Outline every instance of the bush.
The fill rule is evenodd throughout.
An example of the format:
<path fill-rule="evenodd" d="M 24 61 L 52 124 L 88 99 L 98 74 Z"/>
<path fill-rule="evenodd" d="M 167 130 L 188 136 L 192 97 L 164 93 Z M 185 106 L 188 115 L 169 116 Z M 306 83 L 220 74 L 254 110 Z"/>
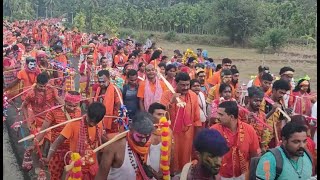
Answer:
<path fill-rule="evenodd" d="M 134 31 L 131 29 L 121 29 L 117 32 L 119 33 L 119 37 L 121 38 L 125 38 L 125 39 L 129 36 L 132 38 L 134 38 Z"/>
<path fill-rule="evenodd" d="M 277 51 L 286 43 L 287 39 L 287 31 L 283 29 L 273 28 L 269 30 L 266 33 L 267 39 L 268 37 L 269 45 L 274 49 L 272 50 Z"/>
<path fill-rule="evenodd" d="M 175 41 L 176 39 L 177 33 L 173 31 L 168 32 L 165 36 L 164 39 L 170 41 Z"/>
<path fill-rule="evenodd" d="M 267 48 L 273 48 L 271 49 L 275 52 L 277 51 L 286 44 L 287 40 L 287 31 L 283 29 L 273 28 L 268 30 L 261 36 L 257 36 L 253 38 L 253 44 L 255 48 L 257 48 L 260 53 L 264 53 Z"/>
<path fill-rule="evenodd" d="M 264 53 L 266 48 L 269 46 L 268 40 L 266 36 L 256 36 L 252 38 L 253 47 L 257 48 L 259 53 Z"/>
<path fill-rule="evenodd" d="M 136 40 L 137 41 L 141 43 L 145 43 L 147 39 L 150 35 L 150 33 L 143 32 L 139 31 L 141 32 L 138 32 L 135 38 Z"/>

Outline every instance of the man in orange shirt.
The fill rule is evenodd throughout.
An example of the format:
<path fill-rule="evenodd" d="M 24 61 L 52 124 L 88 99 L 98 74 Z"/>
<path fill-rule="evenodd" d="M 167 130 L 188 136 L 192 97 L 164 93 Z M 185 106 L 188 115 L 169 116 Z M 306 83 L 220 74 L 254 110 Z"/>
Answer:
<path fill-rule="evenodd" d="M 98 163 L 96 155 L 92 151 L 96 148 L 101 145 L 101 138 L 103 129 L 101 121 L 105 115 L 106 111 L 106 107 L 101 103 L 95 102 L 90 104 L 88 108 L 88 112 L 81 120 L 69 123 L 63 129 L 59 135 L 51 146 L 47 158 L 43 158 L 43 161 L 46 162 L 51 159 L 56 151 L 60 146 L 67 138 L 69 141 L 69 150 L 75 153 L 79 153 L 81 157 L 87 156 L 88 158 L 84 160 L 81 167 L 82 175 L 82 180 L 93 180 L 98 171 Z"/>
<path fill-rule="evenodd" d="M 123 67 L 128 60 L 128 56 L 126 56 L 124 52 L 124 48 L 120 47 L 118 47 L 118 48 L 115 55 L 114 60 L 114 65 L 117 67 Z"/>
<path fill-rule="evenodd" d="M 211 88 L 210 89 L 207 95 L 206 103 L 211 104 L 213 100 L 218 99 L 220 98 L 219 89 L 221 84 L 223 83 L 231 85 L 232 89 L 232 97 L 234 97 L 234 92 L 235 90 L 231 84 L 232 80 L 232 74 L 231 70 L 227 69 L 225 69 L 221 71 L 222 81 Z"/>
<path fill-rule="evenodd" d="M 223 69 L 231 69 L 232 60 L 228 58 L 224 58 L 223 60 L 222 58 L 222 69 L 221 69 L 213 74 L 212 78 L 210 79 L 208 79 L 208 83 L 212 86 L 213 86 L 221 82 L 221 73 Z"/>
<path fill-rule="evenodd" d="M 63 53 L 63 50 L 61 46 L 57 45 L 54 47 L 55 54 L 55 58 L 58 62 L 62 63 L 63 66 L 67 66 L 68 62 L 69 64 L 67 56 Z"/>
<path fill-rule="evenodd" d="M 295 87 L 293 79 L 294 74 L 295 70 L 293 68 L 286 66 L 282 68 L 281 68 L 279 73 L 280 77 L 280 79 L 284 80 L 288 82 L 290 86 L 290 91 L 289 93 L 284 95 L 283 97 L 285 105 L 286 108 L 290 108 L 292 112 L 292 109 L 294 105 L 294 99 L 292 95 L 292 91 L 294 88 Z"/>
<path fill-rule="evenodd" d="M 145 81 L 141 81 L 139 85 L 137 96 L 139 98 L 139 102 L 140 110 L 142 111 L 146 111 L 152 103 L 157 102 L 159 102 L 163 93 L 167 88 L 163 81 L 161 81 L 157 78 L 156 73 L 155 67 L 150 64 L 146 66 L 146 77 L 147 77 Z"/>
<path fill-rule="evenodd" d="M 100 102 L 104 104 L 106 108 L 106 115 L 109 116 L 118 116 L 118 109 L 119 111 L 121 105 L 120 100 L 122 97 L 121 92 L 116 86 L 111 83 L 110 82 L 110 75 L 108 70 L 102 70 L 98 72 L 98 80 L 99 84 L 93 86 L 92 91 L 92 95 L 93 99 L 90 99 L 95 102 Z M 106 116 L 102 122 L 103 126 L 106 131 L 106 133 L 116 133 L 120 130 L 119 129 L 116 122 L 114 122 L 114 118 L 108 118 Z M 116 94 L 118 90 L 119 94 Z"/>
<path fill-rule="evenodd" d="M 181 72 L 176 75 L 175 81 L 177 85 L 175 94 L 168 90 L 163 93 L 160 103 L 166 106 L 170 115 L 171 123 L 170 129 L 171 128 L 173 132 L 175 146 L 174 151 L 174 167 L 173 171 L 177 174 L 181 173 L 183 166 L 191 160 L 192 156 L 192 144 L 195 134 L 202 128 L 202 124 L 200 120 L 200 108 L 198 102 L 198 96 L 194 92 L 190 90 L 190 77 L 187 73 Z M 186 103 L 185 107 L 178 107 L 176 98 L 179 97 L 182 101 Z"/>
<path fill-rule="evenodd" d="M 262 83 L 262 75 L 265 73 L 269 73 L 269 67 L 265 67 L 259 66 L 258 69 L 258 74 L 254 80 L 250 80 L 253 82 L 251 84 L 249 81 L 248 86 L 249 87 L 253 86 L 260 87 L 261 87 Z"/>
<path fill-rule="evenodd" d="M 221 176 L 221 180 L 225 180 L 226 178 L 241 179 L 248 179 L 249 171 L 249 165 L 251 158 L 260 155 L 261 151 L 259 145 L 259 141 L 256 132 L 252 126 L 242 121 L 238 120 L 238 115 L 239 111 L 237 103 L 234 101 L 226 101 L 219 104 L 218 113 L 218 120 L 221 122 L 212 126 L 211 128 L 218 130 L 222 136 L 226 139 L 230 151 L 226 154 L 223 157 L 219 174 Z"/>
<path fill-rule="evenodd" d="M 54 109 L 50 111 L 46 114 L 45 120 L 42 126 L 41 131 L 55 125 L 62 123 L 71 119 L 77 118 L 81 117 L 81 110 L 79 106 L 81 98 L 80 92 L 73 91 L 69 91 L 65 96 L 64 100 L 65 104 L 63 107 Z M 69 141 L 67 140 L 59 147 L 53 155 L 49 162 L 50 180 L 60 180 L 62 177 L 64 166 L 65 165 L 63 160 L 65 155 L 69 150 Z M 61 126 L 51 130 L 51 144 L 55 141 L 65 126 Z M 38 135 L 34 140 L 38 142 L 43 140 L 45 133 Z"/>
<path fill-rule="evenodd" d="M 40 70 L 37 66 L 36 64 L 36 60 L 32 57 L 28 57 L 26 60 L 26 64 L 24 68 L 20 71 L 19 71 L 17 75 L 17 79 L 7 86 L 6 89 L 9 89 L 13 87 L 22 81 L 23 85 L 23 89 L 24 91 L 31 87 L 36 81 L 37 75 L 40 74 Z M 24 100 L 26 93 L 23 93 L 21 99 Z"/>

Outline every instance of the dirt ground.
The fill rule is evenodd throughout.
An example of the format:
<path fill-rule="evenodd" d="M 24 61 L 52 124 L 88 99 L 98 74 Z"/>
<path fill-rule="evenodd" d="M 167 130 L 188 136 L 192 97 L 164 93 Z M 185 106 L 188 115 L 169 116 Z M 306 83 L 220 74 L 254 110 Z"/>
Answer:
<path fill-rule="evenodd" d="M 164 54 L 169 56 L 171 58 L 174 50 L 179 49 L 181 53 L 189 48 L 196 52 L 196 48 L 201 48 L 208 51 L 208 56 L 214 59 L 215 63 L 217 64 L 221 63 L 221 59 L 226 57 L 230 58 L 239 70 L 240 74 L 240 81 L 247 84 L 250 79 L 250 76 L 255 76 L 258 72 L 258 66 L 261 65 L 269 66 L 271 73 L 279 77 L 279 71 L 282 67 L 287 66 L 292 67 L 295 71 L 294 79 L 297 80 L 307 75 L 311 78 L 311 91 L 317 92 L 317 53 L 316 49 L 312 49 L 304 47 L 288 46 L 290 47 L 283 48 L 281 53 L 277 54 L 259 54 L 255 49 L 235 48 L 230 48 L 207 46 L 191 44 L 183 44 L 175 43 L 164 41 L 160 41 L 156 43 L 156 47 L 160 47 L 164 50 Z"/>

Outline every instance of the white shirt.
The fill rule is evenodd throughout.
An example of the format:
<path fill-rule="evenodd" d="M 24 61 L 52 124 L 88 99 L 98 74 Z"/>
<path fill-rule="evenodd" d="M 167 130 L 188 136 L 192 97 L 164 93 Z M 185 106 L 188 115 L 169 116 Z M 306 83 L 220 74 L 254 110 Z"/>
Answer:
<path fill-rule="evenodd" d="M 201 92 L 200 91 L 198 97 L 198 101 L 200 108 L 200 120 L 201 122 L 205 122 L 206 120 L 207 115 L 206 112 L 206 103 L 204 94 Z"/>

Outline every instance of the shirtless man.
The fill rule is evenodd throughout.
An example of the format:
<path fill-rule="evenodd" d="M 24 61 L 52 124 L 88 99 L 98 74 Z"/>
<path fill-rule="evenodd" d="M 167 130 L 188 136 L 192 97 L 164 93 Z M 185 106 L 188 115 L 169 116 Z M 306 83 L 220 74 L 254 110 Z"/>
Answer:
<path fill-rule="evenodd" d="M 130 126 L 130 130 L 125 138 L 123 138 L 111 144 L 107 147 L 103 149 L 103 153 L 98 173 L 95 178 L 97 180 L 102 180 L 106 179 L 110 180 L 123 179 L 143 179 L 142 177 L 147 179 L 152 177 L 146 175 L 145 166 L 148 160 L 148 156 L 151 143 L 150 144 L 150 139 L 151 135 L 154 130 L 153 122 L 154 118 L 148 113 L 144 112 L 140 112 L 135 115 Z"/>

